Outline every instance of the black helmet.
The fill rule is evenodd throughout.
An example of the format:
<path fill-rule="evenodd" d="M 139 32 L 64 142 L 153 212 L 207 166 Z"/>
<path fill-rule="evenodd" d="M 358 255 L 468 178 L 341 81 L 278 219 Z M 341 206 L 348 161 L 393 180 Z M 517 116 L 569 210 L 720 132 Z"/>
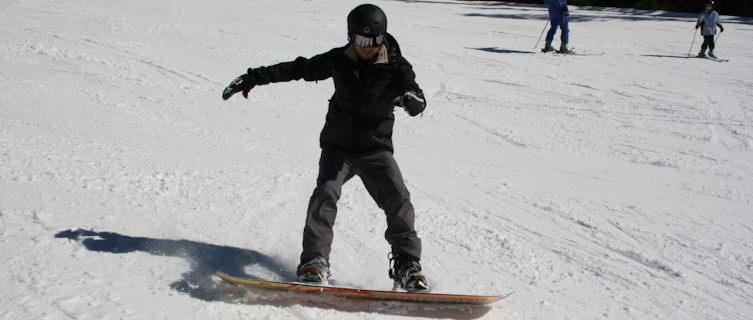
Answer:
<path fill-rule="evenodd" d="M 352 10 L 347 17 L 348 29 L 348 34 L 360 34 L 366 36 L 376 36 L 386 33 L 387 29 L 387 19 L 385 13 L 378 6 L 371 4 L 362 4 Z"/>
<path fill-rule="evenodd" d="M 714 6 L 714 1 L 708 0 L 710 1 L 706 1 L 706 5 L 708 6 L 709 5 Z"/>

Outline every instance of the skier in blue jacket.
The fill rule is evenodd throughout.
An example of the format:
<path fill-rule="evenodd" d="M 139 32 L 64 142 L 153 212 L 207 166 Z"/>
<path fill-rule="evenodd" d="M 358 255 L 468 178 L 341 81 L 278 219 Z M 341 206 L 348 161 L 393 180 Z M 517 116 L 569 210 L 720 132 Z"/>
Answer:
<path fill-rule="evenodd" d="M 548 5 L 548 9 L 551 26 L 547 34 L 545 48 L 542 49 L 543 52 L 550 52 L 555 50 L 551 45 L 551 44 L 558 27 L 561 29 L 561 44 L 559 52 L 564 53 L 571 53 L 567 46 L 569 41 L 569 28 L 568 24 L 569 16 L 569 11 L 567 5 L 567 0 L 543 0 Z"/>
<path fill-rule="evenodd" d="M 695 27 L 697 29 L 701 28 L 701 33 L 704 38 L 704 41 L 701 47 L 701 51 L 699 52 L 698 57 L 707 57 L 705 52 L 708 47 L 709 51 L 708 55 L 712 58 L 718 58 L 714 55 L 713 51 L 715 47 L 714 37 L 716 34 L 716 27 L 719 26 L 721 32 L 725 31 L 720 21 L 719 15 L 713 8 L 715 2 L 707 0 L 705 10 L 699 14 L 698 21 Z"/>

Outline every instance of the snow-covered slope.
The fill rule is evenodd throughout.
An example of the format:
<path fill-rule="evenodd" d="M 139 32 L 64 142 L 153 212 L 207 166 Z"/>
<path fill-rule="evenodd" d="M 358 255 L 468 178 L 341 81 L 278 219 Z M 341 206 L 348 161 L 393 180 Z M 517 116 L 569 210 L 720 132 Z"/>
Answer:
<path fill-rule="evenodd" d="M 317 174 L 318 140 L 332 86 L 331 81 L 286 83 L 254 88 L 249 99 L 220 100 L 221 88 L 247 68 L 310 56 L 345 43 L 345 16 L 358 2 L 341 0 L 217 1 L 98 1 L 8 0 L 0 2 L 0 193 L 0 319 L 392 319 L 423 316 L 498 319 L 749 319 L 753 311 L 753 154 L 753 21 L 728 16 L 716 53 L 730 62 L 684 58 L 693 39 L 693 15 L 596 8 L 572 8 L 571 45 L 580 56 L 542 55 L 533 48 L 547 17 L 543 6 L 483 2 L 425 1 L 374 1 L 388 13 L 391 31 L 414 68 L 430 104 L 423 117 L 410 118 L 398 109 L 395 132 L 396 154 L 417 209 L 417 227 L 424 244 L 423 266 L 437 293 L 515 294 L 488 309 L 471 311 L 333 300 L 296 303 L 295 297 L 242 292 L 222 284 L 212 275 L 216 270 L 290 281 L 298 258 L 305 208 Z M 346 185 L 341 201 L 332 257 L 333 284 L 389 290 L 384 217 L 357 179 Z"/>

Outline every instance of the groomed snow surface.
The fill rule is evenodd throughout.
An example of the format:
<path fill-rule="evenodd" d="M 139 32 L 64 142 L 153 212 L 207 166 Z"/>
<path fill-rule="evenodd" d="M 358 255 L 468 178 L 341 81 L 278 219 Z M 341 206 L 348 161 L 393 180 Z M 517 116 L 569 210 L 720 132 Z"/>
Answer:
<path fill-rule="evenodd" d="M 219 96 L 224 86 L 248 68 L 309 57 L 346 43 L 346 15 L 359 2 L 341 0 L 271 1 L 168 0 L 164 1 L 0 0 L 0 262 L 0 319 L 403 319 L 407 318 L 534 319 L 750 319 L 753 314 L 753 116 L 753 20 L 723 16 L 724 29 L 715 52 L 729 63 L 685 57 L 693 39 L 694 15 L 616 9 L 572 7 L 571 47 L 583 55 L 565 56 L 538 53 L 534 47 L 548 16 L 543 6 L 493 2 L 424 1 L 373 1 L 388 13 L 389 26 L 415 70 L 429 103 L 424 116 L 412 118 L 397 109 L 394 138 L 397 157 L 416 208 L 416 225 L 424 245 L 423 265 L 436 293 L 515 294 L 487 308 L 473 309 L 332 299 L 241 290 L 220 282 L 214 271 L 274 280 L 294 280 L 307 202 L 317 178 L 318 138 L 333 88 L 331 81 L 281 83 L 253 89 L 248 100 L 238 96 L 223 102 Z M 356 178 L 344 187 L 331 259 L 334 285 L 390 290 L 384 216 Z"/>

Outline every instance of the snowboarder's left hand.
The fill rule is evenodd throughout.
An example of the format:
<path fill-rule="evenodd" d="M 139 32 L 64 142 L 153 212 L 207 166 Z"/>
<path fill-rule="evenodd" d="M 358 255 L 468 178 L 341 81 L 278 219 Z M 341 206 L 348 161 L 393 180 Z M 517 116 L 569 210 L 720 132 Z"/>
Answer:
<path fill-rule="evenodd" d="M 256 81 L 253 75 L 249 73 L 236 77 L 223 91 L 222 96 L 223 100 L 227 100 L 236 93 L 241 92 L 245 98 L 248 98 L 248 92 L 256 85 Z"/>
<path fill-rule="evenodd" d="M 415 116 L 419 114 L 424 111 L 426 104 L 424 96 L 421 91 L 411 91 L 407 91 L 402 95 L 397 97 L 394 101 L 395 105 L 401 107 L 411 116 Z"/>

